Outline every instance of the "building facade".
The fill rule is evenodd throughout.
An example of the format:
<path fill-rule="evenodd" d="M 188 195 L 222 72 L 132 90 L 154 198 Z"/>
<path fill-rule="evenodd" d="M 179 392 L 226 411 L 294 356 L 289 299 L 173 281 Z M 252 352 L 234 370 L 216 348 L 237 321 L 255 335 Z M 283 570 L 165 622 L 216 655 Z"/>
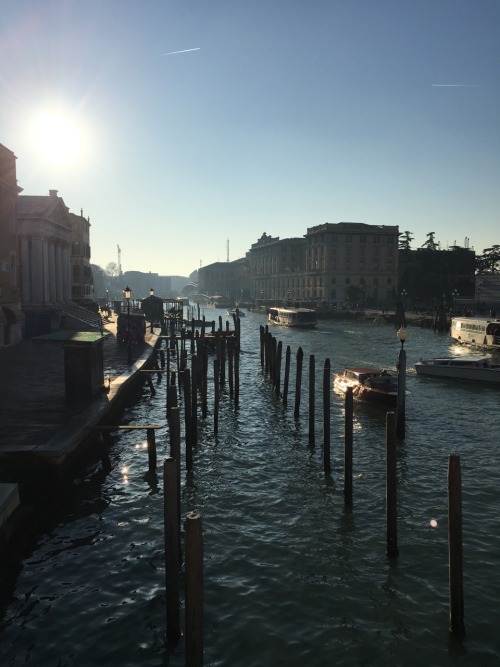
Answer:
<path fill-rule="evenodd" d="M 94 301 L 94 291 L 92 271 L 90 260 L 91 256 L 90 239 L 90 219 L 83 216 L 82 209 L 79 216 L 69 212 L 68 217 L 72 230 L 71 259 L 71 300 L 80 305 L 85 306 Z"/>
<path fill-rule="evenodd" d="M 242 302 L 248 298 L 250 284 L 248 275 L 249 269 L 248 261 L 245 257 L 237 260 L 229 262 L 217 262 L 198 269 L 199 289 L 200 293 L 204 294 L 211 297 L 216 296 L 224 297 L 228 302 Z"/>
<path fill-rule="evenodd" d="M 16 226 L 17 216 L 17 202 L 19 194 L 22 190 L 17 184 L 16 171 L 16 155 L 0 143 L 0 347 L 12 345 L 22 340 L 24 325 L 24 316 L 21 310 L 21 295 L 19 269 L 19 261 Z"/>
<path fill-rule="evenodd" d="M 252 284 L 252 296 L 257 301 L 269 302 L 337 305 L 358 303 L 368 305 L 379 305 L 393 301 L 397 294 L 398 282 L 398 246 L 399 228 L 395 226 L 382 226 L 351 222 L 342 222 L 335 224 L 327 223 L 309 228 L 303 238 L 281 239 L 264 234 L 250 249 L 250 272 Z"/>

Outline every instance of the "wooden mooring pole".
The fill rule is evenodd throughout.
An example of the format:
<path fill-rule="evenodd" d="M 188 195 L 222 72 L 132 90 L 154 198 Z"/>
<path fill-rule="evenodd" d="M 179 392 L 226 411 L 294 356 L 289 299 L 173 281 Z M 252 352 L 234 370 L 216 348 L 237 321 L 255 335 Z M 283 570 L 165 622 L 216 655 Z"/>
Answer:
<path fill-rule="evenodd" d="M 345 433 L 344 456 L 344 502 L 347 507 L 352 507 L 353 503 L 353 392 L 352 387 L 348 387 L 345 396 Z"/>
<path fill-rule="evenodd" d="M 310 446 L 314 446 L 315 442 L 315 356 L 310 354 L 309 373 L 309 420 L 308 441 Z"/>
<path fill-rule="evenodd" d="M 167 457 L 164 461 L 163 469 L 164 487 L 164 536 L 165 570 L 166 608 L 166 631 L 167 643 L 171 646 L 176 645 L 180 637 L 180 564 L 179 559 L 180 547 L 178 493 L 179 482 L 177 472 L 177 462 L 171 457 Z"/>
<path fill-rule="evenodd" d="M 399 556 L 397 528 L 397 454 L 396 450 L 397 446 L 394 412 L 388 412 L 386 416 L 386 504 L 387 526 L 386 536 L 387 550 L 387 555 L 390 559 Z"/>
<path fill-rule="evenodd" d="M 465 636 L 464 613 L 463 574 L 462 514 L 461 468 L 459 455 L 451 454 L 448 461 L 448 540 L 449 562 L 449 619 L 450 633 L 457 638 L 461 638 Z"/>
<path fill-rule="evenodd" d="M 190 512 L 186 518 L 186 533 L 185 542 L 186 558 L 185 642 L 186 667 L 203 667 L 203 635 L 204 623 L 203 614 L 204 600 L 203 577 L 203 543 L 201 515 L 197 512 Z"/>
<path fill-rule="evenodd" d="M 331 379 L 330 360 L 326 359 L 324 364 L 323 383 L 323 460 L 324 470 L 327 474 L 331 472 L 330 439 L 330 416 L 331 394 Z"/>
<path fill-rule="evenodd" d="M 286 349 L 285 362 L 284 382 L 283 391 L 283 405 L 286 409 L 287 403 L 289 384 L 290 371 L 291 353 L 291 349 L 289 344 Z"/>
<path fill-rule="evenodd" d="M 299 347 L 297 352 L 296 367 L 296 374 L 295 395 L 294 418 L 297 419 L 299 418 L 301 395 L 302 366 L 303 364 L 303 350 Z"/>

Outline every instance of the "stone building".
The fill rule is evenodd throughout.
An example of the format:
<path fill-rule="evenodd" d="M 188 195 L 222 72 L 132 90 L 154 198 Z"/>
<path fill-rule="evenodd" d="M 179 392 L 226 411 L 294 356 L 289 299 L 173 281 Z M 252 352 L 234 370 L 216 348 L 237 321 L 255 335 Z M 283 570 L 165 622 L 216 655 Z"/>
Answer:
<path fill-rule="evenodd" d="M 89 306 L 94 300 L 93 278 L 90 260 L 91 256 L 90 241 L 90 219 L 83 216 L 83 210 L 81 210 L 80 216 L 69 212 L 68 217 L 72 230 L 71 261 L 71 271 L 72 275 L 71 290 L 71 298 L 73 302 L 83 306 Z"/>
<path fill-rule="evenodd" d="M 285 303 L 324 304 L 358 303 L 368 305 L 380 305 L 386 302 L 392 302 L 396 296 L 398 285 L 398 244 L 399 230 L 397 226 L 382 226 L 351 222 L 342 222 L 335 224 L 327 223 L 309 228 L 303 238 L 281 239 L 264 234 L 250 249 L 250 272 L 253 298 L 257 301 Z"/>
<path fill-rule="evenodd" d="M 17 245 L 16 222 L 16 212 L 18 196 L 22 189 L 17 185 L 16 170 L 16 155 L 0 143 L 0 347 L 15 344 L 21 340 L 24 326 L 24 316 L 21 310 L 21 293 L 19 279 L 19 259 Z"/>
<path fill-rule="evenodd" d="M 72 293 L 71 257 L 74 240 L 74 233 L 68 209 L 55 190 L 49 190 L 49 196 L 20 196 L 18 200 L 17 223 L 18 240 L 20 252 L 21 288 L 22 307 L 26 317 L 26 336 L 46 333 L 52 330 L 52 319 L 59 317 L 59 307 L 71 301 Z"/>
<path fill-rule="evenodd" d="M 198 271 L 199 287 L 200 292 L 209 296 L 219 296 L 231 303 L 245 301 L 248 297 L 249 292 L 248 263 L 246 257 L 229 262 L 216 262 L 205 267 L 201 267 Z"/>

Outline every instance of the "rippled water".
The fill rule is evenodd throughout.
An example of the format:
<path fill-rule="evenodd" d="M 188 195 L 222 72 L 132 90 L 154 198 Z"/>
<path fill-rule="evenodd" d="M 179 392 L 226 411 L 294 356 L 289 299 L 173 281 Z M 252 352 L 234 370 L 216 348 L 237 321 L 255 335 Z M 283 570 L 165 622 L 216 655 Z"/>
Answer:
<path fill-rule="evenodd" d="M 333 369 L 365 364 L 395 368 L 399 345 L 393 327 L 354 321 L 321 322 L 315 331 L 273 329 L 274 336 L 292 351 L 292 364 L 288 410 L 273 396 L 270 381 L 260 369 L 259 329 L 263 316 L 249 313 L 243 320 L 239 410 L 224 393 L 217 437 L 213 435 L 213 415 L 200 422 L 193 474 L 182 474 L 182 513 L 197 509 L 203 517 L 205 585 L 205 665 L 238 667 L 347 665 L 352 666 L 487 666 L 500 664 L 499 620 L 500 482 L 500 389 L 416 378 L 412 365 L 418 358 L 456 351 L 446 336 L 413 327 L 406 345 L 408 367 L 405 441 L 398 446 L 398 559 L 389 562 L 385 553 L 385 417 L 379 410 L 355 406 L 353 510 L 343 509 L 343 400 L 333 393 L 331 407 L 332 474 L 326 477 L 322 469 L 322 368 L 327 357 Z M 168 656 L 164 648 L 164 602 L 162 484 L 161 464 L 155 476 L 148 475 L 143 436 L 131 430 L 116 435 L 110 451 L 113 467 L 107 475 L 96 462 L 75 483 L 72 492 L 41 523 L 39 536 L 22 561 L 7 593 L 0 634 L 0 664 L 46 666 L 179 666 L 185 664 L 182 643 Z M 450 642 L 448 634 L 447 465 L 450 452 L 461 456 L 464 529 L 464 584 L 466 639 L 462 643 Z M 124 411 L 124 423 L 164 423 L 164 385 L 151 397 L 146 385 L 138 401 Z M 313 353 L 316 360 L 316 445 L 308 446 L 308 360 Z M 300 345 L 304 353 L 303 394 L 300 421 L 293 420 L 295 356 Z M 169 447 L 167 429 L 156 432 L 160 464 Z"/>

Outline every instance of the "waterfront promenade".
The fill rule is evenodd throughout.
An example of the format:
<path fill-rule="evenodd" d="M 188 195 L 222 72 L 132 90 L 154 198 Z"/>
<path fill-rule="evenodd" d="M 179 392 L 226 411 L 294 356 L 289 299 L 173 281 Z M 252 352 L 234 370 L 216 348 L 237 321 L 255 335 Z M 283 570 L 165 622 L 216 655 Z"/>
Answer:
<path fill-rule="evenodd" d="M 144 342 L 132 347 L 132 364 L 129 365 L 127 346 L 116 341 L 116 317 L 104 321 L 104 330 L 108 335 L 103 344 L 104 386 L 110 388 L 86 403 L 70 406 L 65 399 L 64 350 L 55 344 L 37 344 L 30 339 L 25 339 L 17 345 L 0 349 L 0 528 L 7 522 L 21 502 L 15 471 L 45 459 L 58 465 L 74 452 L 83 439 L 90 435 L 99 421 L 122 394 L 124 388 L 151 357 L 160 329 L 153 333 L 147 330 Z"/>

